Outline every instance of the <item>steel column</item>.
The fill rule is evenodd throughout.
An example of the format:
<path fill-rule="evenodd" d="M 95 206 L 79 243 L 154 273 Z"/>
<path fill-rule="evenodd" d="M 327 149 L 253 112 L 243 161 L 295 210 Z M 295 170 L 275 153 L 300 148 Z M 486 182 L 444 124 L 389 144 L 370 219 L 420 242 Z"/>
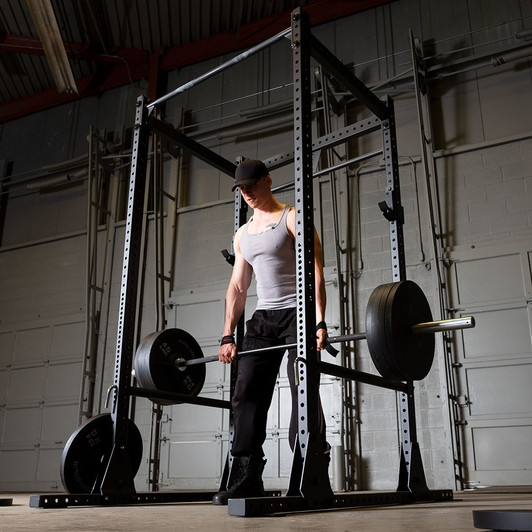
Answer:
<path fill-rule="evenodd" d="M 229 416 L 228 439 L 228 452 L 220 484 L 219 491 L 224 491 L 229 488 L 232 475 L 233 457 L 231 453 L 232 445 L 234 437 L 234 419 L 232 409 L 230 408 Z M 239 187 L 235 191 L 234 214 L 234 235 L 237 231 L 247 220 L 248 206 L 243 200 Z M 245 310 L 238 322 L 235 332 L 235 340 L 238 347 L 241 347 L 244 334 L 245 318 Z M 237 374 L 238 366 L 238 359 L 231 365 L 230 372 L 230 398 L 233 397 Z M 231 251 L 231 256 L 234 263 L 234 248 L 232 242 Z"/>
<path fill-rule="evenodd" d="M 137 103 L 131 167 L 128 208 L 126 222 L 126 232 L 124 249 L 120 303 L 118 321 L 116 356 L 111 414 L 113 422 L 113 448 L 100 486 L 95 486 L 94 492 L 99 490 L 102 495 L 135 493 L 134 476 L 131 471 L 128 447 L 128 421 L 133 353 L 135 349 L 135 328 L 137 316 L 137 301 L 139 278 L 143 210 L 145 190 L 145 178 L 150 130 L 147 119 L 147 112 L 144 97 L 139 97 Z"/>
<path fill-rule="evenodd" d="M 406 280 L 406 269 L 403 232 L 404 216 L 403 208 L 401 203 L 397 146 L 393 101 L 389 97 L 388 101 L 389 117 L 382 122 L 383 151 L 385 164 L 386 176 L 386 185 L 385 200 L 379 204 L 384 216 L 390 223 L 390 246 L 392 269 L 392 278 L 393 282 Z"/>
<path fill-rule="evenodd" d="M 313 169 L 311 94 L 310 41 L 311 34 L 307 14 L 299 8 L 292 12 L 293 88 L 294 110 L 294 143 L 296 262 L 297 284 L 297 357 L 296 370 L 299 382 L 298 390 L 299 400 L 299 424 L 293 460 L 289 490 L 290 495 L 301 494 L 312 504 L 333 496 L 328 475 L 328 463 L 320 436 L 321 413 L 319 395 L 318 353 L 316 347 L 316 306 L 314 263 Z"/>
<path fill-rule="evenodd" d="M 407 391 L 400 393 L 400 406 L 399 410 L 400 422 L 401 447 L 399 477 L 397 491 L 408 491 L 421 500 L 426 500 L 429 493 L 425 478 L 420 449 L 417 437 L 415 414 L 415 410 L 414 387 L 412 383 L 407 383 Z"/>

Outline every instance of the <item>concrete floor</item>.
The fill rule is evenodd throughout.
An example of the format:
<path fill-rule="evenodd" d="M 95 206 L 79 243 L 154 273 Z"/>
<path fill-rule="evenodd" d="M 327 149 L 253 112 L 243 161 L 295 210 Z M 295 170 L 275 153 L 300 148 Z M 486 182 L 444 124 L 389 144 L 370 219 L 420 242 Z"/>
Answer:
<path fill-rule="evenodd" d="M 13 498 L 12 506 L 0 506 L 0 532 L 97 531 L 141 531 L 158 532 L 163 530 L 233 532 L 244 530 L 279 531 L 314 531 L 343 532 L 359 530 L 366 532 L 449 532 L 480 531 L 473 524 L 473 510 L 532 510 L 532 489 L 487 488 L 474 491 L 456 492 L 452 501 L 395 506 L 364 508 L 260 517 L 236 517 L 227 515 L 227 507 L 214 506 L 209 503 L 189 503 L 110 507 L 72 507 L 64 509 L 30 508 L 29 503 L 30 494 L 0 494 L 0 499 Z"/>

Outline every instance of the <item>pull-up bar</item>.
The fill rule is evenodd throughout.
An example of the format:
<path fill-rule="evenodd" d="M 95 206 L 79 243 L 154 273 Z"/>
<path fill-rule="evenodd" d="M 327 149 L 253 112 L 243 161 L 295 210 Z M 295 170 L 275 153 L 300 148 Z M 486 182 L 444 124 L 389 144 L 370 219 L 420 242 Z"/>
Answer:
<path fill-rule="evenodd" d="M 259 44 L 245 51 L 226 62 L 177 88 L 147 105 L 147 107 L 150 112 L 153 108 L 178 94 L 184 92 L 211 77 L 265 48 L 284 37 L 288 36 L 291 32 L 291 28 L 288 28 L 273 36 Z"/>

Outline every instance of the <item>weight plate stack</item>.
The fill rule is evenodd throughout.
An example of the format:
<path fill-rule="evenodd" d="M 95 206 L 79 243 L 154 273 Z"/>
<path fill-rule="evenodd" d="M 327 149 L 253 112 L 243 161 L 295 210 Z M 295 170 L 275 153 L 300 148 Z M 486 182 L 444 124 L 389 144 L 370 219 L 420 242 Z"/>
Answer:
<path fill-rule="evenodd" d="M 432 316 L 429 304 L 421 288 L 415 283 L 411 281 L 403 281 L 378 286 L 373 292 L 369 298 L 366 316 L 366 332 L 368 347 L 373 361 L 378 371 L 384 378 L 394 381 L 408 381 L 421 380 L 427 376 L 433 363 L 435 343 L 434 334 L 426 334 L 414 335 L 411 326 L 432 321 Z"/>
<path fill-rule="evenodd" d="M 205 381 L 206 371 L 205 364 L 199 364 L 188 366 L 178 366 L 177 361 L 181 359 L 188 360 L 204 357 L 201 348 L 193 336 L 181 329 L 172 328 L 150 334 L 142 341 L 137 350 L 135 358 L 135 376 L 140 387 L 154 390 L 177 393 L 192 396 L 196 396 L 200 393 Z M 178 402 L 165 399 L 152 399 L 155 403 L 163 405 L 174 404 Z"/>

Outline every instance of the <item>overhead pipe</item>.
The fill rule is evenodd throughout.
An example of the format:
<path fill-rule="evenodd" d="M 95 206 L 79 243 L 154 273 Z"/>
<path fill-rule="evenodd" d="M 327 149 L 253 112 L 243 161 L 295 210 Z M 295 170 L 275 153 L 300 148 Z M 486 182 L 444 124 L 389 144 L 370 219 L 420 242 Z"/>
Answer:
<path fill-rule="evenodd" d="M 526 58 L 532 55 L 532 47 L 528 47 L 528 48 L 521 50 L 497 56 L 492 57 L 491 62 L 492 66 L 496 67 L 502 65 L 506 63 L 515 61 Z"/>

